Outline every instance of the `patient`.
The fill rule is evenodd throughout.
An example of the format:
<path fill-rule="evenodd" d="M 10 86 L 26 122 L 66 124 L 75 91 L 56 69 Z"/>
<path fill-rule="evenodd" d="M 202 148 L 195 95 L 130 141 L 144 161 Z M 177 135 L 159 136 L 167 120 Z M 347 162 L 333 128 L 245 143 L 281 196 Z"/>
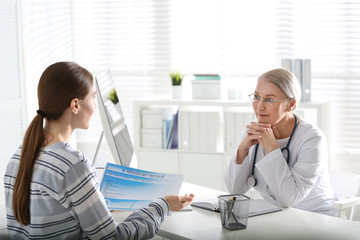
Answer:
<path fill-rule="evenodd" d="M 170 211 L 177 211 L 190 204 L 195 195 L 170 195 L 155 200 L 146 207 L 134 212 L 122 223 L 115 222 L 105 203 L 104 199 L 99 189 L 99 183 L 93 166 L 84 154 L 72 148 L 68 143 L 71 135 L 75 129 L 87 129 L 96 107 L 95 99 L 96 91 L 92 74 L 74 62 L 58 62 L 48 67 L 41 76 L 38 86 L 38 97 L 39 109 L 27 130 L 22 144 L 12 157 L 7 167 L 4 178 L 8 234 L 15 239 L 27 239 L 31 238 L 52 239 L 144 239 L 153 237 Z"/>

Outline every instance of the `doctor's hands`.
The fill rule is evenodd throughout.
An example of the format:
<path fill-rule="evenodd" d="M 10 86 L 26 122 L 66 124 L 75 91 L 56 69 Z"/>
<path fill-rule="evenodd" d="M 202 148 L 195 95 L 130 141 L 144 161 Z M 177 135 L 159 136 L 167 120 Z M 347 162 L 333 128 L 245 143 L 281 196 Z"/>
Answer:
<path fill-rule="evenodd" d="M 168 202 L 170 209 L 170 211 L 178 211 L 187 206 L 192 202 L 195 196 L 194 194 L 187 195 L 187 194 L 185 195 L 169 195 L 164 197 L 164 199 Z"/>
<path fill-rule="evenodd" d="M 253 140 L 251 141 L 256 141 L 262 145 L 262 147 L 266 150 L 266 154 L 271 152 L 279 147 L 275 139 L 274 131 L 275 132 L 277 132 L 276 127 L 266 123 L 251 122 L 247 127 L 248 131 L 247 129 L 248 137 Z"/>
<path fill-rule="evenodd" d="M 251 146 L 255 145 L 258 143 L 260 143 L 266 151 L 266 153 L 268 153 L 274 150 L 279 147 L 275 139 L 274 133 L 275 127 L 272 127 L 271 124 L 254 122 L 251 122 L 250 124 L 246 126 L 247 130 L 247 133 L 238 147 L 237 152 L 237 164 L 241 164 L 245 158 L 248 154 L 248 152 Z"/>

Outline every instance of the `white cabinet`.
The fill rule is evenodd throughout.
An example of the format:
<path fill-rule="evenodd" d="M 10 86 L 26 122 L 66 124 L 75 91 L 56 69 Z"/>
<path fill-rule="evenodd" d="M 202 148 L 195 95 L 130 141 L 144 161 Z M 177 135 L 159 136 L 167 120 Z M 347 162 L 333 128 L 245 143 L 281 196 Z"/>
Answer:
<path fill-rule="evenodd" d="M 155 171 L 184 174 L 185 181 L 221 190 L 226 190 L 224 182 L 224 174 L 247 123 L 255 119 L 250 102 L 246 102 L 215 100 L 205 100 L 143 99 L 134 101 L 134 145 L 139 165 L 138 168 Z M 141 139 L 144 137 L 151 139 L 151 136 L 144 135 L 144 131 L 149 134 L 153 133 L 154 139 L 160 139 L 161 111 L 166 111 L 166 109 L 178 110 L 178 149 L 165 149 L 159 148 L 158 142 L 155 147 L 150 147 L 155 143 L 144 144 L 144 140 L 148 143 L 148 139 Z M 331 127 L 328 120 L 330 115 L 330 102 L 325 102 L 321 103 L 301 103 L 296 113 L 311 123 L 320 127 L 330 141 L 331 136 L 330 131 Z M 152 122 L 145 122 L 148 118 Z"/>
<path fill-rule="evenodd" d="M 223 167 L 223 154 L 217 153 L 197 153 L 185 152 L 181 154 L 181 173 L 185 175 L 185 182 L 195 183 L 202 186 L 211 187 L 217 189 L 222 189 L 223 175 L 222 171 Z"/>
<path fill-rule="evenodd" d="M 146 150 L 144 149 L 140 149 L 142 150 L 137 151 L 137 158 L 139 166 L 139 168 L 144 169 L 151 171 L 160 172 L 172 173 L 176 174 L 179 173 L 179 154 L 177 150 L 154 150 L 150 149 Z"/>

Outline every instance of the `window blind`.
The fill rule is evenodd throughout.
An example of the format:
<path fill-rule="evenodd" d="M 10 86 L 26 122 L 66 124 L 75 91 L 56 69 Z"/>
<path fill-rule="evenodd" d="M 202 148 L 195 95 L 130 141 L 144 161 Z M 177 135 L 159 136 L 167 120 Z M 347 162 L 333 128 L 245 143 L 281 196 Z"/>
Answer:
<path fill-rule="evenodd" d="M 223 77 L 223 93 L 226 97 L 226 88 L 235 88 L 241 91 L 243 100 L 255 85 L 257 77 L 263 72 L 279 66 L 282 58 L 312 58 L 312 100 L 333 100 L 332 111 L 333 133 L 331 145 L 334 152 L 358 151 L 360 143 L 357 137 L 360 133 L 359 120 L 360 109 L 356 107 L 359 87 L 359 35 L 358 31 L 360 7 L 358 1 L 326 1 L 322 0 L 310 1 L 287 1 L 279 0 L 242 2 L 229 0 L 193 1 L 184 0 L 176 1 L 77 1 L 72 3 L 72 18 L 74 59 L 85 64 L 96 73 L 110 68 L 114 77 L 128 124 L 132 130 L 132 100 L 135 98 L 168 94 L 170 84 L 167 74 L 169 70 L 175 68 L 189 75 L 196 73 L 220 73 Z"/>
<path fill-rule="evenodd" d="M 22 29 L 20 29 L 22 36 L 22 54 L 24 64 L 22 68 L 23 73 L 23 80 L 26 91 L 23 95 L 26 103 L 26 109 L 25 130 L 36 114 L 36 110 L 38 109 L 37 88 L 40 77 L 43 72 L 49 65 L 59 61 L 72 61 L 70 9 L 70 1 L 54 0 L 18 0 L 21 17 L 21 23 Z M 76 146 L 76 134 L 74 134 L 70 140 L 71 145 Z"/>
<path fill-rule="evenodd" d="M 24 80 L 26 88 L 27 116 L 27 122 L 30 123 L 35 115 L 38 108 L 37 93 L 38 82 L 43 71 L 51 64 L 60 61 L 70 61 L 72 58 L 71 49 L 71 33 L 70 10 L 70 2 L 59 0 L 21 0 L 22 23 L 24 66 Z"/>
<path fill-rule="evenodd" d="M 190 90 L 190 76 L 195 73 L 219 73 L 223 75 L 224 86 L 228 83 L 232 88 L 243 86 L 250 79 L 249 87 L 245 87 L 244 94 L 249 92 L 255 82 L 255 77 L 264 69 L 273 63 L 274 54 L 269 55 L 269 49 L 274 49 L 274 42 L 260 38 L 263 34 L 249 27 L 249 22 L 256 23 L 256 27 L 266 24 L 264 29 L 273 29 L 268 20 L 273 19 L 272 15 L 274 11 L 258 10 L 258 3 L 239 3 L 235 1 L 223 0 L 199 1 L 180 0 L 168 1 L 117 1 L 113 0 L 103 1 L 95 0 L 89 1 L 81 0 L 72 2 L 73 55 L 74 60 L 88 67 L 95 75 L 107 69 L 111 70 L 130 131 L 133 123 L 132 100 L 138 98 L 165 95 L 170 96 L 170 80 L 168 74 L 170 70 L 179 70 L 187 75 L 183 84 Z M 96 129 L 102 128 L 98 124 L 98 116 L 94 116 L 94 120 L 89 131 L 79 133 L 79 141 L 85 140 L 100 136 Z M 252 9 L 261 13 L 267 20 L 259 21 L 259 17 L 251 14 Z M 263 3 L 268 7 L 275 8 L 271 4 L 273 0 Z M 252 34 L 251 39 L 244 37 Z M 255 39 L 257 44 L 251 44 Z M 259 53 L 256 57 L 253 53 Z"/>
<path fill-rule="evenodd" d="M 332 124 L 332 135 L 329 139 L 332 153 L 359 153 L 360 141 L 358 137 L 360 133 L 360 108 L 356 106 L 360 98 L 359 93 L 360 87 L 360 70 L 359 66 L 360 42 L 359 26 L 360 22 L 360 1 L 327 1 L 323 0 L 311 1 L 292 0 L 288 1 L 279 0 L 242 2 L 229 0 L 227 1 L 191 1 L 175 1 L 174 12 L 186 12 L 186 20 L 182 20 L 179 14 L 174 14 L 175 21 L 171 28 L 173 32 L 177 33 L 172 55 L 176 60 L 177 65 L 185 68 L 187 72 L 194 73 L 198 71 L 213 72 L 220 72 L 224 78 L 223 87 L 240 89 L 244 98 L 253 89 L 257 78 L 263 72 L 273 68 L 280 67 L 282 58 L 310 58 L 312 62 L 312 100 L 317 101 L 332 100 L 332 114 L 329 120 Z"/>
<path fill-rule="evenodd" d="M 333 152 L 344 153 L 344 152 L 359 153 L 360 141 L 360 110 L 358 103 L 360 100 L 360 30 L 360 1 L 342 1 L 338 0 L 326 1 L 322 0 L 306 1 L 294 0 L 292 1 L 280 1 L 278 6 L 276 35 L 276 54 L 281 58 L 310 58 L 312 61 L 312 99 L 317 100 L 327 99 L 332 101 L 332 114 L 331 121 L 333 125 L 332 130 L 333 135 L 331 144 Z"/>
<path fill-rule="evenodd" d="M 96 75 L 107 69 L 111 70 L 130 131 L 133 123 L 132 100 L 136 98 L 165 95 L 170 95 L 170 83 L 168 72 L 173 69 L 182 71 L 189 76 L 195 73 L 220 73 L 223 77 L 223 93 L 226 98 L 226 88 L 234 88 L 241 91 L 243 100 L 254 87 L 258 76 L 265 71 L 280 66 L 281 58 L 312 58 L 312 99 L 321 101 L 328 99 L 333 101 L 332 117 L 329 121 L 333 122 L 332 151 L 337 152 L 358 152 L 360 143 L 357 137 L 360 133 L 358 100 L 359 82 L 359 18 L 360 7 L 358 1 L 316 0 L 312 1 L 256 0 L 247 2 L 230 0 L 191 1 L 187 0 L 162 1 L 128 0 L 119 1 L 111 0 L 104 1 L 96 0 L 59 1 L 33 0 L 24 0 L 24 38 L 26 79 L 33 79 L 28 86 L 35 88 L 41 72 L 54 59 L 72 59 L 87 68 Z M 91 127 L 96 131 L 79 132 L 80 141 L 85 141 L 90 138 L 98 138 L 101 127 L 99 117 L 95 115 Z M 29 115 L 32 119 L 35 107 L 29 107 Z M 26 96 L 30 103 L 34 97 Z M 189 84 L 188 79 L 183 85 Z"/>
<path fill-rule="evenodd" d="M 17 5 L 15 0 L 4 0 L 0 2 L 0 27 L 2 36 L 7 36 L 0 39 L 0 70 L 1 74 L 0 83 L 2 87 L 2 91 L 0 95 L 0 109 L 1 113 L 0 124 L 1 128 L 0 149 L 0 163 L 2 167 L 0 169 L 0 190 L 3 194 L 4 192 L 3 176 L 5 172 L 7 163 L 21 143 L 20 139 L 21 139 L 23 132 L 23 126 L 22 97 L 21 99 L 22 88 L 19 69 L 20 65 L 19 51 L 18 24 Z M 5 214 L 5 201 L 4 197 L 0 197 L 0 212 Z M 6 227 L 6 218 L 2 217 L 0 220 L 1 229 Z"/>
<path fill-rule="evenodd" d="M 110 68 L 114 80 L 127 125 L 132 133 L 133 118 L 132 101 L 137 98 L 165 95 L 169 93 L 170 87 L 170 80 L 168 74 L 171 64 L 171 43 L 170 38 L 171 18 L 169 1 L 145 0 L 141 1 L 125 0 L 121 1 L 111 0 L 106 1 L 94 0 L 88 1 L 81 0 L 72 2 L 72 10 L 73 54 L 74 60 L 90 70 L 95 76 Z M 99 135 L 98 131 L 102 129 L 100 124 L 99 117 L 95 115 L 91 125 L 89 131 L 79 131 L 78 140 L 83 141 L 94 138 L 98 139 Z"/>
<path fill-rule="evenodd" d="M 230 88 L 236 90 L 238 97 L 242 100 L 247 100 L 247 95 L 252 92 L 258 76 L 265 71 L 277 66 L 278 62 L 275 52 L 275 35 L 277 1 L 273 0 L 265 1 L 260 0 L 250 1 L 219 0 L 203 1 L 198 1 L 180 0 L 178 1 L 173 1 L 172 10 L 173 11 L 171 28 L 172 32 L 172 57 L 175 66 L 183 70 L 189 75 L 196 73 L 218 73 L 222 75 L 222 86 L 224 98 L 227 98 L 227 90 Z"/>

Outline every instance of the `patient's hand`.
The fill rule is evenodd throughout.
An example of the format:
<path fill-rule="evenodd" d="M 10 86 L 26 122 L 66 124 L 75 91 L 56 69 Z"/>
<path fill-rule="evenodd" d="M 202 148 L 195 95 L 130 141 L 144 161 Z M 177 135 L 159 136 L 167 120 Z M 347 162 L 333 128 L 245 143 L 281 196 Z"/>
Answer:
<path fill-rule="evenodd" d="M 178 211 L 187 206 L 193 201 L 195 195 L 193 194 L 187 195 L 187 194 L 185 195 L 169 195 L 164 197 L 164 198 L 168 203 L 170 207 L 170 211 Z"/>

